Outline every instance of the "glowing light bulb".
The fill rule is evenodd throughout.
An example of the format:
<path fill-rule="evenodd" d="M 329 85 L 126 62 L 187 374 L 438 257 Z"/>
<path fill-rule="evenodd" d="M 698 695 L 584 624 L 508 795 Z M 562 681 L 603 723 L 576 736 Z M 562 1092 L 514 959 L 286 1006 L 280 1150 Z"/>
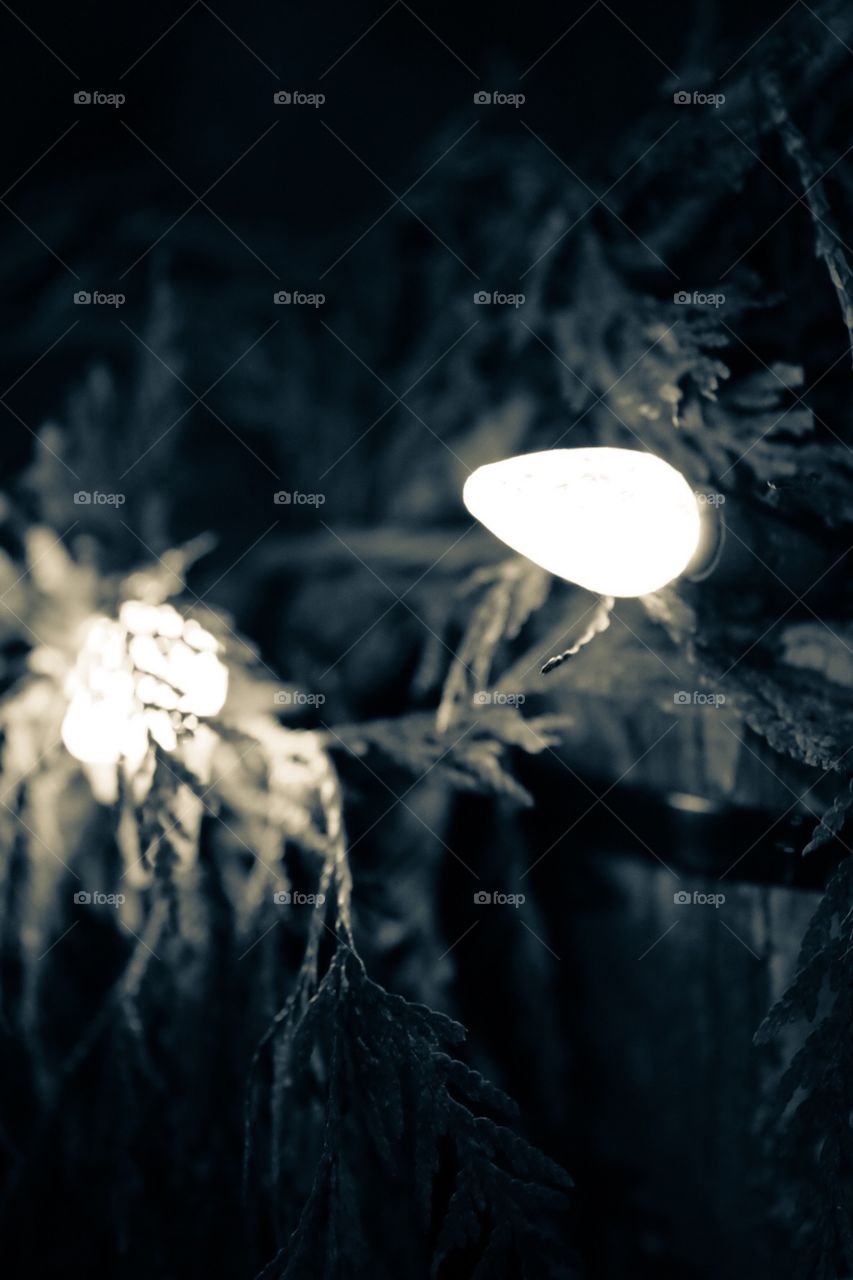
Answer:
<path fill-rule="evenodd" d="M 69 752 L 82 763 L 90 765 L 115 765 L 123 757 L 132 763 L 134 769 L 139 767 L 148 747 L 146 727 L 141 718 L 133 715 L 131 701 L 126 702 L 121 690 L 119 699 L 113 699 L 107 691 L 99 698 L 81 690 L 72 698 L 62 724 L 62 739 Z"/>
<path fill-rule="evenodd" d="M 477 468 L 464 485 L 463 500 L 470 513 L 511 548 L 552 573 L 599 594 L 620 597 L 640 596 L 658 590 L 683 573 L 699 548 L 701 527 L 699 504 L 686 478 L 666 461 L 649 453 L 619 448 L 601 447 L 584 449 L 555 449 L 518 456 Z"/>
<path fill-rule="evenodd" d="M 186 620 L 170 605 L 153 606 L 136 600 L 123 603 L 118 619 L 93 618 L 65 690 L 69 699 L 61 732 L 66 747 L 83 765 L 123 767 L 129 777 L 139 772 L 148 756 L 152 739 L 165 751 L 174 752 L 179 744 L 178 730 L 188 739 L 198 726 L 198 717 L 216 716 L 225 702 L 228 690 L 228 671 L 217 655 L 219 646 L 214 636 L 193 619 Z"/>

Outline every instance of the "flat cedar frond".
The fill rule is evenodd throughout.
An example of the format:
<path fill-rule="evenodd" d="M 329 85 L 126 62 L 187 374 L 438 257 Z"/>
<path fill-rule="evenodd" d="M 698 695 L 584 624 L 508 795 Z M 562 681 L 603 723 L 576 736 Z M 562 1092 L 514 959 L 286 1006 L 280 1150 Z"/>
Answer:
<path fill-rule="evenodd" d="M 525 719 L 515 706 L 475 705 L 446 732 L 439 732 L 432 713 L 416 713 L 389 720 L 380 720 L 357 725 L 336 727 L 328 742 L 330 749 L 342 748 L 359 758 L 375 752 L 419 778 L 434 767 L 455 786 L 462 790 L 511 796 L 523 804 L 530 804 L 530 797 L 505 766 L 506 748 L 518 747 L 531 754 L 537 754 L 557 744 L 568 720 L 562 716 L 542 716 Z"/>
<path fill-rule="evenodd" d="M 796 978 L 756 1032 L 756 1043 L 765 1044 L 776 1038 L 788 1023 L 814 1021 L 821 1006 L 826 1010 L 796 1053 L 778 1083 L 776 1104 L 777 1126 L 774 1143 L 777 1158 L 798 1189 L 799 1251 L 804 1275 L 833 1277 L 842 1258 L 847 1271 L 853 1264 L 853 1204 L 850 1197 L 850 1170 L 853 1165 L 853 1141 L 849 1089 L 853 1063 L 853 859 L 848 857 L 834 873 L 807 929 L 800 950 Z"/>
<path fill-rule="evenodd" d="M 814 224 L 816 255 L 824 261 L 837 296 L 844 324 L 848 331 L 851 349 L 853 353 L 853 274 L 842 247 L 843 243 L 834 228 L 832 215 L 823 187 L 823 174 L 810 157 L 805 137 L 792 121 L 785 106 L 777 79 L 767 78 L 766 89 L 771 105 L 773 120 L 781 135 L 787 152 L 796 165 L 805 200 Z"/>
<path fill-rule="evenodd" d="M 839 834 L 846 822 L 848 814 L 853 804 L 853 776 L 846 787 L 836 798 L 828 810 L 824 813 L 809 842 L 803 850 L 804 855 L 811 853 L 822 847 Z"/>
<path fill-rule="evenodd" d="M 501 1122 L 515 1117 L 515 1107 L 505 1095 L 447 1051 L 462 1042 L 465 1029 L 443 1015 L 385 992 L 369 979 L 352 949 L 340 945 L 313 997 L 290 1005 L 267 1044 L 284 1046 L 276 1075 L 284 1096 L 278 1112 L 290 1129 L 298 1120 L 286 1104 L 288 1096 L 322 1096 L 322 1113 L 315 1113 L 317 1166 L 303 1202 L 293 1199 L 293 1181 L 270 1185 L 270 1194 L 279 1200 L 283 1243 L 275 1259 L 260 1273 L 264 1280 L 363 1275 L 391 1276 L 568 1277 L 571 1273 L 564 1233 L 569 1180 L 563 1171 Z M 395 1256 L 389 1256 L 392 1221 Z"/>
<path fill-rule="evenodd" d="M 548 595 L 551 578 L 546 572 L 515 556 L 497 566 L 478 573 L 471 581 L 472 587 L 486 581 L 489 585 L 472 613 L 446 679 L 436 718 L 438 731 L 444 733 L 465 713 L 475 695 L 487 689 L 499 644 L 515 639 L 530 615 L 541 607 Z"/>
<path fill-rule="evenodd" d="M 848 857 L 838 868 L 830 880 L 808 926 L 800 947 L 796 976 L 793 983 L 767 1016 L 757 1034 L 758 1043 L 765 1043 L 786 1023 L 803 1018 L 811 1022 L 816 1014 L 821 985 L 834 959 L 842 954 L 853 939 L 853 929 L 850 925 L 850 909 L 853 904 L 853 857 Z"/>
<path fill-rule="evenodd" d="M 702 610 L 700 596 L 667 588 L 642 599 L 649 616 L 661 622 L 675 642 L 687 647 L 700 672 L 711 682 L 725 678 L 726 700 L 742 715 L 747 725 L 777 752 L 824 771 L 847 775 L 853 730 L 853 697 L 849 688 L 827 680 L 822 672 L 789 663 L 783 632 L 777 637 L 754 635 L 754 625 L 736 626 L 729 620 L 719 626 L 713 619 L 713 596 Z"/>

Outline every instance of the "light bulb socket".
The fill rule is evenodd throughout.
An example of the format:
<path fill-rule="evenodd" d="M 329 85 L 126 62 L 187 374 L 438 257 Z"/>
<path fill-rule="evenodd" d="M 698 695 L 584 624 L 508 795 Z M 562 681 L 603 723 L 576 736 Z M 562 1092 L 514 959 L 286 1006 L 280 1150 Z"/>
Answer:
<path fill-rule="evenodd" d="M 828 541 L 790 523 L 769 510 L 745 505 L 734 498 L 703 494 L 700 489 L 697 494 L 701 509 L 702 521 L 699 548 L 683 575 L 687 580 L 726 590 L 739 589 L 744 605 L 760 612 L 764 604 L 773 609 L 778 600 L 827 597 L 837 592 L 840 576 L 846 569 L 843 556 L 835 566 L 835 554 Z"/>
<path fill-rule="evenodd" d="M 726 542 L 726 524 L 720 512 L 721 504 L 714 500 L 721 496 L 707 491 L 697 490 L 696 495 L 700 508 L 700 532 L 697 550 L 683 574 L 691 582 L 701 582 L 707 580 L 717 569 L 720 564 Z"/>

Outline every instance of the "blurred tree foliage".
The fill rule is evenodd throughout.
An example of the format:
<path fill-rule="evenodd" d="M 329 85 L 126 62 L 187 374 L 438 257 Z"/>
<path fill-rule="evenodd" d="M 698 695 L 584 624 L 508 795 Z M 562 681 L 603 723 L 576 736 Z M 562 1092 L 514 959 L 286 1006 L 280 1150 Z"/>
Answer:
<path fill-rule="evenodd" d="M 37 1251 L 35 1270 L 101 1262 L 115 1275 L 542 1277 L 574 1275 L 565 1173 L 533 1145 L 504 1093 L 462 1058 L 455 945 L 440 898 L 451 858 L 469 859 L 476 884 L 488 861 L 481 846 L 450 848 L 456 792 L 488 795 L 502 816 L 531 803 L 521 759 L 554 754 L 574 689 L 626 694 L 621 712 L 602 702 L 590 731 L 623 742 L 639 704 L 670 698 L 671 686 L 616 624 L 555 678 L 553 699 L 531 714 L 479 695 L 532 688 L 541 662 L 575 638 L 593 604 L 496 549 L 463 521 L 458 493 L 469 468 L 510 453 L 568 443 L 643 446 L 668 459 L 691 479 L 812 534 L 835 560 L 846 550 L 853 520 L 849 401 L 853 306 L 847 245 L 853 187 L 846 155 L 853 17 L 833 2 L 798 7 L 725 78 L 726 110 L 684 112 L 672 128 L 672 82 L 610 155 L 595 143 L 563 156 L 560 135 L 484 128 L 476 148 L 451 153 L 418 209 L 453 253 L 421 229 L 382 223 L 370 240 L 371 287 L 344 261 L 320 316 L 271 315 L 270 296 L 215 234 L 178 227 L 149 270 L 146 314 L 102 329 L 94 365 L 82 330 L 68 340 L 69 378 L 3 503 L 3 603 L 2 973 L 4 1219 L 10 1252 Z M 755 735 L 827 794 L 827 817 L 811 841 L 844 843 L 853 704 L 847 599 L 829 598 L 819 616 L 796 598 L 773 626 L 722 593 L 675 587 L 642 603 L 667 652 L 723 687 Z M 129 599 L 173 600 L 216 632 L 231 672 L 231 701 L 214 722 L 204 770 L 185 742 L 174 756 L 152 748 L 150 789 L 101 806 L 59 741 L 65 685 L 84 621 Z M 834 1276 L 850 1271 L 850 869 L 843 863 L 804 943 L 800 976 L 762 1034 L 833 1005 L 786 1077 L 777 1131 L 781 1187 L 804 1183 L 801 1275 Z M 506 933 L 507 967 L 530 977 L 531 1050 L 548 1026 L 547 985 L 528 935 L 542 928 L 534 893 Z M 65 294 L 37 281 L 35 259 L 13 267 L 38 304 L 13 341 L 34 358 L 60 323 Z M 680 82 L 706 90 L 743 49 L 722 32 L 690 48 Z M 520 283 L 523 308 L 476 308 L 473 291 Z M 73 901 L 78 882 L 127 899 L 114 916 Z M 323 910 L 282 912 L 275 893 L 324 894 Z M 673 303 L 678 288 L 726 293 L 719 310 Z M 324 493 L 323 507 L 274 507 L 276 489 Z M 75 503 L 76 491 L 126 491 L 121 509 Z M 563 1050 L 543 1034 L 539 1050 L 552 1085 Z M 424 163 L 456 141 L 466 121 L 451 118 Z M 115 233 L 134 246 L 151 231 L 144 219 Z M 45 1205 L 60 1205 L 56 1235 L 43 1236 Z M 318 709 L 280 692 L 323 692 Z M 211 297 L 231 319 L 224 337 Z M 276 247 L 262 227 L 257 251 Z"/>

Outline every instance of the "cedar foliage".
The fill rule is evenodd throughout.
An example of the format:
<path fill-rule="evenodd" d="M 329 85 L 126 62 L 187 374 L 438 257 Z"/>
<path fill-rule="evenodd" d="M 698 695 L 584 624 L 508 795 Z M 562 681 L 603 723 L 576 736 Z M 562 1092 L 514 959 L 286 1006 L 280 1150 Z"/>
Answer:
<path fill-rule="evenodd" d="M 379 551 L 394 594 L 408 592 L 431 633 L 411 635 L 400 599 L 389 618 L 393 662 L 403 713 L 364 719 L 358 655 L 330 674 L 330 723 L 306 729 L 270 715 L 269 653 L 238 641 L 234 620 L 199 603 L 190 551 L 172 548 L 210 524 L 178 466 L 198 453 L 197 425 L 182 424 L 173 376 L 140 353 L 132 375 L 92 368 L 43 432 L 22 486 L 3 512 L 4 647 L 2 1037 L 11 1100 L 0 1129 L 7 1164 L 2 1208 L 13 1242 L 33 1232 L 33 1188 L 59 1193 L 65 1175 L 96 1179 L 108 1160 L 124 1190 L 108 1222 L 83 1220 L 81 1236 L 48 1254 L 55 1267 L 88 1259 L 92 1242 L 119 1275 L 147 1230 L 142 1179 L 155 1178 L 162 1203 L 181 1206 L 179 1239 L 157 1234 L 146 1268 L 168 1276 L 199 1256 L 245 1275 L 247 1257 L 268 1280 L 306 1275 L 565 1276 L 572 1273 L 565 1228 L 566 1175 L 526 1142 L 508 1099 L 463 1061 L 462 1030 L 452 1018 L 385 990 L 367 975 L 345 835 L 343 797 L 331 759 L 356 759 L 418 779 L 432 768 L 453 788 L 529 803 L 512 757 L 553 747 L 559 721 L 476 702 L 512 663 L 545 657 L 556 627 L 547 577 L 512 560 L 466 576 L 448 554 L 455 591 L 420 584 L 436 559 L 426 541 L 402 565 L 391 537 Z M 844 146 L 853 22 L 844 5 L 825 0 L 816 22 L 802 5 L 745 59 L 728 86 L 727 133 L 710 114 L 686 118 L 608 198 L 655 255 L 711 285 L 754 220 L 788 219 L 732 274 L 722 315 L 672 307 L 670 278 L 600 209 L 576 235 L 567 233 L 589 201 L 530 138 L 488 140 L 469 164 L 448 162 L 427 217 L 441 229 L 446 209 L 497 191 L 490 216 L 459 228 L 458 249 L 504 280 L 528 271 L 524 317 L 495 314 L 455 345 L 469 321 L 463 305 L 435 307 L 404 357 L 377 338 L 365 359 L 390 355 L 415 414 L 396 408 L 368 445 L 382 511 L 333 469 L 327 486 L 354 524 L 377 517 L 437 526 L 458 510 L 460 465 L 565 441 L 650 447 L 688 475 L 843 544 L 853 524 L 849 422 L 843 419 L 852 329 L 849 253 L 840 237 L 853 197 L 848 165 L 828 170 Z M 57 739 L 69 642 L 79 621 L 152 588 L 215 627 L 252 717 L 216 723 L 216 786 L 159 752 L 144 802 L 123 793 L 109 810 L 98 809 Z M 830 1277 L 850 1269 L 850 876 L 841 864 L 804 940 L 798 977 L 759 1033 L 766 1041 L 794 1022 L 820 1019 L 780 1086 L 780 1156 L 803 1185 L 803 1274 Z M 811 618 L 794 618 L 771 636 L 732 603 L 668 591 L 646 605 L 775 750 L 842 777 L 845 785 L 809 847 L 844 833 L 853 699 L 832 675 L 845 634 L 844 601 L 831 602 L 805 669 L 789 659 Z M 382 412 L 350 371 L 332 393 L 311 343 L 299 335 L 256 352 L 221 389 L 222 411 L 296 486 L 333 463 L 353 404 Z M 303 628 L 291 627 L 280 670 L 301 687 L 313 687 L 352 637 L 327 610 L 336 578 L 366 584 L 356 562 L 306 539 L 288 539 L 288 588 Z M 162 273 L 154 285 L 144 342 L 203 387 L 220 375 L 193 329 L 192 306 Z M 419 247 L 407 281 L 384 274 L 355 322 L 372 334 L 412 296 L 455 297 L 447 258 Z M 129 916 L 113 923 L 70 909 L 74 875 L 114 888 L 135 850 L 143 872 Z M 72 501 L 75 487 L 102 488 L 156 440 L 136 475 L 124 529 Z M 597 161 L 602 189 L 666 129 L 663 107 L 642 117 L 621 154 Z M 242 1212 L 220 1186 L 208 1197 L 201 1166 L 246 1149 Z M 317 887 L 328 909 L 281 927 L 271 894 L 282 886 Z M 248 600 L 283 554 L 262 547 L 242 588 L 228 583 L 225 603 L 250 624 Z M 75 929 L 104 950 L 97 972 L 72 933 L 65 953 L 53 946 Z M 440 422 L 448 450 L 436 453 L 417 421 Z M 436 352 L 448 351 L 438 379 L 418 381 Z M 240 1026 L 215 1016 L 221 1006 L 246 1010 Z M 399 248 L 383 226 L 376 260 Z M 697 42 L 694 82 L 711 83 Z M 243 349 L 265 321 L 248 316 Z M 751 219 L 723 204 L 734 189 Z M 312 582 L 319 560 L 333 587 Z M 725 65 L 731 52 L 722 36 L 715 56 Z"/>
<path fill-rule="evenodd" d="M 67 1100 L 94 1072 L 103 1085 L 96 1150 L 112 1153 L 132 1194 L 99 1246 L 118 1264 L 141 1227 L 133 1186 L 179 1142 L 232 1159 L 236 1133 L 212 1143 L 200 1129 L 227 1086 L 236 1105 L 249 1079 L 244 1131 L 246 1212 L 238 1237 L 221 1246 L 236 1268 L 272 1249 L 264 1277 L 391 1275 L 566 1276 L 574 1273 L 566 1232 L 569 1178 L 514 1129 L 521 1119 L 511 1099 L 460 1058 L 465 1028 L 445 1015 L 387 991 L 369 979 L 356 947 L 342 795 L 330 752 L 371 753 L 411 772 L 415 783 L 436 769 L 452 787 L 531 803 L 503 757 L 511 748 L 537 753 L 556 741 L 557 717 L 523 718 L 514 707 L 476 707 L 500 642 L 515 637 L 543 591 L 541 576 L 512 563 L 495 571 L 513 593 L 483 659 L 470 635 L 460 646 L 456 675 L 447 679 L 452 721 L 439 725 L 434 712 L 314 730 L 286 727 L 269 713 L 275 687 L 255 650 L 185 585 L 194 562 L 210 545 L 197 541 L 126 572 L 71 558 L 53 532 L 38 524 L 29 533 L 22 624 L 43 640 L 7 697 L 2 717 L 7 861 L 4 959 L 7 972 L 5 1038 L 13 1053 L 37 1044 L 50 954 L 69 932 L 104 929 L 97 912 L 71 906 L 71 884 L 91 884 L 100 862 L 101 892 L 122 893 L 109 978 L 85 1019 L 86 1029 L 17 1066 L 34 1087 L 35 1132 L 17 1134 L 11 1117 L 7 1221 L 26 1204 L 46 1159 L 80 1165 L 78 1116 L 66 1120 Z M 189 731 L 174 753 L 152 743 L 145 786 L 118 772 L 115 799 L 94 813 L 80 771 L 56 739 L 80 622 L 99 609 L 112 616 L 123 598 L 181 602 L 215 634 L 227 659 L 235 697 L 208 726 L 210 757 L 202 764 Z M 242 999 L 250 1012 L 230 1052 L 211 1040 L 205 1005 Z M 269 945 L 282 917 L 274 895 L 309 889 L 322 901 L 304 930 L 285 916 L 283 945 Z M 220 1062 L 197 1106 L 186 1095 L 188 1072 L 212 1051 Z M 157 1266 L 171 1267 L 211 1229 L 210 1209 L 174 1255 L 152 1254 Z M 161 1113 L 153 1149 L 138 1114 L 137 1093 Z M 58 795 L 63 818 L 61 840 L 43 804 L 43 787 Z M 53 435 L 51 502 L 61 508 L 58 446 L 65 438 Z M 104 424 L 97 454 L 102 462 L 112 436 Z M 79 812 L 71 827 L 67 803 L 76 793 Z M 82 977 L 71 964 L 70 997 Z M 92 843 L 109 851 L 105 861 L 89 851 Z M 80 412 L 88 434 L 99 420 Z M 469 630 L 482 634 L 482 607 Z M 242 980 L 232 974 L 251 953 Z M 246 1057 L 253 1030 L 260 1047 Z M 55 1258 L 75 1256 L 63 1243 Z"/>

